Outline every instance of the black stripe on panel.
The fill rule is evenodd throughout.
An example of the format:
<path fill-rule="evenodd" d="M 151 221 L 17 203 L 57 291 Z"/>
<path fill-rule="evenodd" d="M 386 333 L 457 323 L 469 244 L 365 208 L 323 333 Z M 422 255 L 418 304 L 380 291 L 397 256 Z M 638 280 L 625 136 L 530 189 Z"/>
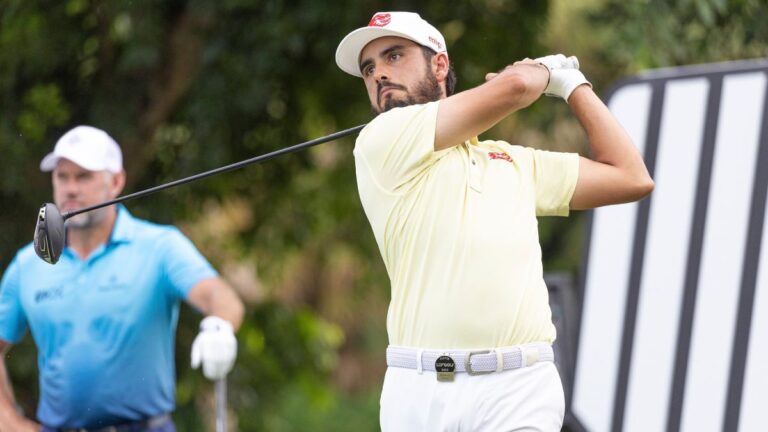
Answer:
<path fill-rule="evenodd" d="M 621 342 L 621 349 L 616 383 L 614 407 L 611 431 L 621 431 L 625 409 L 626 395 L 636 318 L 643 263 L 650 207 L 652 196 L 638 202 L 635 231 L 625 311 L 625 316 Z M 662 110 L 665 92 L 665 81 L 659 80 L 652 83 L 652 92 L 644 155 L 644 159 L 649 172 L 653 177 L 658 146 Z"/>
<path fill-rule="evenodd" d="M 567 411 L 564 417 L 564 421 L 562 431 L 565 432 L 589 432 L 583 424 L 579 420 L 571 411 Z"/>
<path fill-rule="evenodd" d="M 749 223 L 742 276 L 734 342 L 732 349 L 731 365 L 725 415 L 723 427 L 723 431 L 738 431 L 743 385 L 750 334 L 754 300 L 761 249 L 761 243 L 765 217 L 766 195 L 768 191 L 768 85 L 766 85 L 763 107 L 762 124 L 760 135 L 760 146 L 757 158 Z M 768 69 L 765 76 L 768 78 Z"/>
<path fill-rule="evenodd" d="M 693 217 L 689 241 L 686 269 L 677 339 L 677 349 L 673 371 L 670 396 L 668 408 L 667 427 L 668 432 L 679 431 L 687 371 L 700 270 L 703 244 L 707 215 L 709 195 L 716 140 L 723 76 L 719 75 L 710 78 L 710 87 L 705 116 L 705 128 L 703 133 Z"/>

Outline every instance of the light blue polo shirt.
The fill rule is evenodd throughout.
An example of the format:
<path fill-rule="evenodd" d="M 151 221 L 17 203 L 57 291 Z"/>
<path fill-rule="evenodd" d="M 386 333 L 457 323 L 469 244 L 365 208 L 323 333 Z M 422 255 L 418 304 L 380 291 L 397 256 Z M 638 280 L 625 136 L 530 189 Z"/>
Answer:
<path fill-rule="evenodd" d="M 174 339 L 180 300 L 186 299 L 189 290 L 202 279 L 217 276 L 216 272 L 188 239 L 175 227 L 158 225 L 135 218 L 122 206 L 118 206 L 118 216 L 110 240 L 91 254 L 87 260 L 81 260 L 70 248 L 65 248 L 58 263 L 52 266 L 38 258 L 30 244 L 21 249 L 3 275 L 0 291 L 0 338 L 13 344 L 21 341 L 28 329 L 32 332 L 38 351 L 40 398 L 37 415 L 40 422 L 51 427 L 93 427 L 119 423 L 173 411 L 175 403 Z"/>

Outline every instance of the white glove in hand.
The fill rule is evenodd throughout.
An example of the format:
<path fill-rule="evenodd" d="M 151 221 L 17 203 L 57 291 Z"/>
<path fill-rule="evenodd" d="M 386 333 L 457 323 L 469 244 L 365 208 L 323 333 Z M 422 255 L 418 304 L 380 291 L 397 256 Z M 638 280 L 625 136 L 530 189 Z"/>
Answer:
<path fill-rule="evenodd" d="M 579 86 L 583 84 L 591 86 L 591 84 L 579 70 L 579 64 L 578 60 L 575 56 L 567 57 L 561 54 L 555 54 L 533 60 L 547 67 L 550 73 L 548 84 L 544 91 L 545 95 L 559 97 L 563 99 L 567 102 L 572 92 Z"/>
<path fill-rule="evenodd" d="M 214 316 L 208 316 L 201 321 L 199 333 L 192 344 L 191 361 L 192 368 L 197 369 L 202 362 L 204 376 L 211 380 L 217 380 L 225 377 L 232 368 L 236 359 L 237 349 L 237 344 L 232 325 L 224 319 Z"/>
<path fill-rule="evenodd" d="M 551 71 L 554 69 L 579 69 L 579 64 L 578 59 L 574 56 L 566 57 L 562 54 L 556 54 L 554 55 L 550 55 L 534 59 L 534 61 L 543 65 Z"/>
<path fill-rule="evenodd" d="M 555 96 L 560 97 L 567 102 L 572 92 L 579 86 L 585 84 L 591 87 L 591 83 L 587 81 L 584 75 L 581 71 L 574 69 L 555 69 L 551 71 L 549 83 L 543 92 L 549 96 Z"/>

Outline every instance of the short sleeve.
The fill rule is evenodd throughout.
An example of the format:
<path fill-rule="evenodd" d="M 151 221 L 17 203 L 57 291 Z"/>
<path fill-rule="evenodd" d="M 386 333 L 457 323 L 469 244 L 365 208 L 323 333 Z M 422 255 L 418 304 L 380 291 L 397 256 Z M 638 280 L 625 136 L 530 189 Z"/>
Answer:
<path fill-rule="evenodd" d="M 579 160 L 579 155 L 575 153 L 566 153 L 534 150 L 534 180 L 536 192 L 536 216 L 567 216 L 569 212 L 569 205 L 574 192 L 578 178 Z"/>
<path fill-rule="evenodd" d="M 28 328 L 27 318 L 22 307 L 20 296 L 20 267 L 16 258 L 6 270 L 0 283 L 0 339 L 13 344 L 20 342 L 26 333 Z"/>
<path fill-rule="evenodd" d="M 358 164 L 362 163 L 376 183 L 387 192 L 394 192 L 417 176 L 427 165 L 435 154 L 434 143 L 438 106 L 437 101 L 426 104 L 397 108 L 381 114 L 362 130 L 356 142 L 354 153 Z"/>
<path fill-rule="evenodd" d="M 177 228 L 172 228 L 163 239 L 163 265 L 171 296 L 180 299 L 186 299 L 191 288 L 204 279 L 218 276 L 216 271 L 197 249 Z"/>

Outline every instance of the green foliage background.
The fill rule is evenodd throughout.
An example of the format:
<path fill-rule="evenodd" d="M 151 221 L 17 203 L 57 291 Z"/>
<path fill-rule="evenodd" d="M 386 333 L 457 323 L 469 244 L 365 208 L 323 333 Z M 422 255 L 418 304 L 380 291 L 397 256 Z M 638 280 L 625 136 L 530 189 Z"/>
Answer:
<path fill-rule="evenodd" d="M 768 7 L 764 0 L 514 0 L 424 1 L 152 0 L 0 0 L 0 268 L 5 268 L 18 248 L 31 240 L 33 218 L 42 202 L 51 200 L 50 178 L 38 171 L 38 163 L 64 131 L 77 124 L 91 124 L 109 131 L 123 146 L 130 192 L 233 162 L 369 121 L 372 116 L 361 82 L 339 71 L 333 60 L 336 45 L 348 31 L 366 24 L 372 13 L 382 10 L 413 10 L 432 21 L 445 34 L 461 91 L 481 83 L 484 75 L 522 58 L 561 52 L 579 56 L 583 69 L 600 94 L 617 79 L 647 68 L 766 56 L 768 49 Z M 239 334 L 239 360 L 230 380 L 230 421 L 235 430 L 291 431 L 295 430 L 362 431 L 378 429 L 378 394 L 383 373 L 388 279 L 357 197 L 351 149 L 354 141 L 349 138 L 128 203 L 134 215 L 181 226 L 249 304 L 246 321 Z M 485 135 L 539 148 L 584 152 L 584 137 L 563 103 L 546 98 L 501 123 Z M 182 431 L 212 430 L 212 385 L 188 367 L 189 349 L 200 317 L 187 308 L 182 314 L 177 343 L 178 384 L 176 422 Z M 578 271 L 583 240 L 582 214 L 566 219 L 542 219 L 540 233 L 547 270 Z M 35 412 L 37 389 L 34 345 L 28 338 L 6 357 L 20 404 L 28 414 Z"/>

